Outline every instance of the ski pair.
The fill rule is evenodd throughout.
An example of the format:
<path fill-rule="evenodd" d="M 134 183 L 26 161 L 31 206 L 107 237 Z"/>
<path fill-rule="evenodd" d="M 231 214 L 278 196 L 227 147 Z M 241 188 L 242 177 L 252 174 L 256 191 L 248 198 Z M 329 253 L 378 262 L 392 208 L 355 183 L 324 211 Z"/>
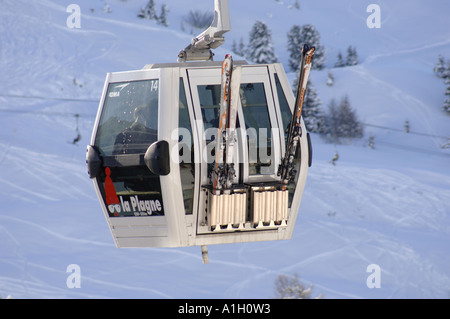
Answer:
<path fill-rule="evenodd" d="M 233 182 L 235 176 L 234 163 L 234 148 L 236 141 L 236 124 L 240 82 L 241 71 L 240 67 L 233 68 L 233 60 L 231 55 L 227 54 L 222 64 L 221 84 L 221 88 L 219 110 L 219 119 L 218 132 L 216 137 L 215 158 L 214 167 L 211 174 L 213 189 L 217 190 L 230 188 Z"/>
<path fill-rule="evenodd" d="M 299 72 L 299 76 L 297 84 L 296 99 L 291 121 L 289 126 L 288 137 L 286 144 L 286 148 L 285 155 L 282 160 L 278 170 L 278 175 L 281 176 L 282 190 L 286 190 L 288 183 L 294 179 L 296 173 L 293 162 L 300 139 L 302 135 L 301 126 L 301 117 L 307 83 L 311 68 L 311 61 L 315 51 L 315 48 L 304 45 L 302 49 L 301 63 Z"/>

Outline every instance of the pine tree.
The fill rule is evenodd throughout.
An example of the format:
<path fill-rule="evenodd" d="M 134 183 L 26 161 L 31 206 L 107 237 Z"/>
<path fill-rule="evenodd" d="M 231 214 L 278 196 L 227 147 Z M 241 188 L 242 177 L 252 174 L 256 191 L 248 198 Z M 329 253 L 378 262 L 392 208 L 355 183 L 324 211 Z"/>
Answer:
<path fill-rule="evenodd" d="M 290 54 L 289 62 L 289 66 L 292 71 L 297 71 L 300 65 L 301 61 L 302 48 L 305 44 L 311 46 L 315 46 L 315 53 L 313 57 L 312 64 L 312 69 L 316 69 L 320 70 L 324 68 L 325 58 L 325 51 L 324 47 L 320 43 L 320 34 L 312 24 L 308 24 L 301 27 L 295 24 L 289 31 L 287 35 L 288 41 L 288 50 Z"/>
<path fill-rule="evenodd" d="M 112 13 L 112 10 L 109 4 L 105 4 L 103 8 L 103 11 L 106 13 Z"/>
<path fill-rule="evenodd" d="M 234 39 L 232 44 L 231 51 L 236 54 L 237 54 L 238 49 L 237 48 L 237 44 L 235 39 Z"/>
<path fill-rule="evenodd" d="M 272 41 L 271 32 L 268 28 L 267 25 L 260 21 L 256 21 L 249 34 L 250 41 L 247 50 L 247 57 L 256 64 L 260 64 L 273 63 L 277 62 L 277 58 L 274 52 Z"/>
<path fill-rule="evenodd" d="M 328 85 L 326 86 L 333 86 L 334 82 L 334 75 L 330 72 L 328 72 L 326 84 Z"/>
<path fill-rule="evenodd" d="M 320 109 L 321 102 L 318 96 L 315 88 L 309 79 L 308 81 L 307 88 L 305 95 L 302 114 L 304 119 L 305 125 L 308 131 L 315 133 L 321 133 L 325 131 L 325 118 L 321 108 Z"/>
<path fill-rule="evenodd" d="M 298 274 L 293 275 L 295 276 L 280 275 L 276 278 L 275 283 L 275 288 L 276 294 L 279 299 L 310 299 L 313 287 L 313 284 L 307 287 L 301 282 L 300 282 Z M 319 294 L 316 299 L 323 298 L 323 294 Z"/>
<path fill-rule="evenodd" d="M 232 48 L 232 52 L 240 56 L 245 57 L 245 46 L 243 40 L 243 39 L 241 36 L 239 43 L 236 42 L 236 40 L 233 40 Z"/>
<path fill-rule="evenodd" d="M 404 127 L 405 134 L 406 133 L 410 133 L 410 125 L 409 120 L 405 120 Z"/>
<path fill-rule="evenodd" d="M 322 70 L 325 66 L 325 49 L 320 43 L 320 35 L 313 24 L 307 24 L 302 26 L 300 34 L 300 43 L 315 47 L 315 52 L 312 61 L 312 69 Z"/>
<path fill-rule="evenodd" d="M 347 50 L 346 65 L 349 66 L 353 66 L 358 64 L 358 58 L 356 48 L 349 46 Z"/>
<path fill-rule="evenodd" d="M 448 113 L 450 113 L 450 77 L 447 77 L 445 81 L 446 86 L 447 86 L 445 94 L 446 98 L 443 105 L 443 110 Z"/>
<path fill-rule="evenodd" d="M 200 29 L 197 32 L 205 30 L 206 28 L 210 26 L 214 18 L 214 14 L 209 11 L 194 10 L 190 10 L 188 14 L 184 16 L 182 20 L 195 29 Z"/>
<path fill-rule="evenodd" d="M 340 138 L 359 138 L 363 137 L 363 128 L 362 124 L 358 120 L 355 111 L 352 109 L 347 94 L 342 99 L 338 106 L 333 98 L 329 105 L 329 114 L 327 118 L 327 125 L 324 131 L 330 140 L 335 143 L 340 143 Z"/>
<path fill-rule="evenodd" d="M 375 149 L 375 137 L 372 135 L 370 135 L 368 141 L 368 147 L 371 149 Z"/>
<path fill-rule="evenodd" d="M 341 102 L 339 106 L 338 112 L 339 120 L 338 125 L 339 123 L 338 130 L 338 136 L 343 137 L 355 138 L 359 138 L 363 136 L 363 131 L 362 126 L 357 119 L 355 111 L 352 109 L 347 95 L 345 95 Z"/>
<path fill-rule="evenodd" d="M 145 7 L 141 8 L 140 13 L 139 11 L 138 17 L 146 19 L 155 20 L 157 19 L 157 16 L 155 7 L 154 0 L 149 0 Z"/>
<path fill-rule="evenodd" d="M 243 36 L 242 38 L 241 36 L 240 41 L 238 45 L 238 54 L 243 57 L 247 56 L 246 55 L 246 48 L 243 40 Z"/>
<path fill-rule="evenodd" d="M 328 105 L 328 113 L 326 127 L 325 132 L 324 132 L 328 140 L 336 144 L 339 143 L 338 130 L 338 107 L 335 99 L 333 97 Z"/>
<path fill-rule="evenodd" d="M 299 69 L 301 61 L 302 47 L 301 36 L 300 31 L 301 33 L 301 26 L 297 25 L 292 26 L 287 35 L 288 43 L 287 47 L 289 54 L 289 59 L 288 64 L 291 71 L 295 72 Z"/>
<path fill-rule="evenodd" d="M 345 64 L 344 60 L 340 51 L 339 50 L 337 57 L 337 61 L 334 66 L 335 67 L 344 67 L 345 65 Z"/>
<path fill-rule="evenodd" d="M 442 78 L 444 74 L 445 68 L 446 70 L 445 65 L 444 57 L 441 55 L 439 55 L 437 64 L 435 66 L 433 69 L 437 76 Z"/>
<path fill-rule="evenodd" d="M 168 8 L 166 4 L 163 4 L 161 7 L 161 12 L 158 18 L 157 19 L 158 24 L 166 27 L 168 26 L 167 15 L 168 11 L 169 12 Z"/>
<path fill-rule="evenodd" d="M 443 70 L 440 77 L 444 79 L 445 80 L 449 78 L 450 78 L 450 61 L 447 61 L 447 62 L 444 68 L 443 69 Z"/>

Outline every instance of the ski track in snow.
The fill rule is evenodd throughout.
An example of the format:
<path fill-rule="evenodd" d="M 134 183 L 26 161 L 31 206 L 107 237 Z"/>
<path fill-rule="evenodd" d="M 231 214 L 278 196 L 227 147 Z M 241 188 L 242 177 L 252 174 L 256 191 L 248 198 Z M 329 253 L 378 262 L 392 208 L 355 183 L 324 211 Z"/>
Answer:
<path fill-rule="evenodd" d="M 0 172 L 0 180 L 2 184 L 0 191 L 7 196 L 19 197 L 21 200 L 31 201 L 35 198 L 42 200 L 57 201 L 63 198 L 73 199 L 88 198 L 92 197 L 87 192 L 79 188 L 77 184 L 71 186 L 76 179 L 85 179 L 85 173 L 80 166 L 78 162 L 69 162 L 65 159 L 54 155 L 47 155 L 17 147 L 5 146 L 6 150 L 2 158 L 2 166 L 9 169 Z M 17 172 L 21 172 L 20 177 L 20 181 L 17 177 Z M 32 163 L 29 159 L 33 159 Z"/>
<path fill-rule="evenodd" d="M 340 207 L 340 211 L 336 214 L 344 213 L 350 219 L 354 217 L 376 222 L 387 222 L 394 227 L 413 227 L 417 228 L 426 227 L 434 231 L 439 231 L 444 226 L 440 224 L 440 219 L 444 218 L 449 209 L 446 204 L 450 199 L 450 192 L 441 191 L 437 188 L 419 182 L 411 176 L 393 170 L 383 169 L 361 169 L 347 165 L 338 167 L 325 164 L 321 166 L 319 170 L 311 170 L 309 180 L 314 190 L 317 183 L 318 191 L 310 195 L 327 208 L 329 213 L 333 213 L 333 207 Z M 386 212 L 386 206 L 378 206 L 377 203 L 388 202 L 392 204 Z M 340 201 L 340 197 L 353 198 L 352 202 L 345 203 Z M 429 211 L 433 217 L 423 215 L 423 211 Z M 339 193 L 333 188 L 336 184 L 340 185 Z M 350 176 L 359 176 L 359 179 L 349 179 Z M 322 202 L 321 198 L 325 198 L 328 194 L 327 202 Z"/>
<path fill-rule="evenodd" d="M 15 224 L 20 224 L 19 228 L 28 227 L 35 228 L 39 232 L 44 233 L 50 236 L 54 239 L 78 244 L 86 244 L 98 246 L 104 246 L 111 247 L 115 244 L 108 243 L 104 243 L 72 237 L 66 236 L 46 228 L 43 226 L 35 222 L 31 222 L 26 220 L 9 216 L 0 216 L 0 220 L 2 220 L 17 223 Z M 19 242 L 16 239 L 15 242 Z"/>
<path fill-rule="evenodd" d="M 376 87 L 381 91 L 388 92 L 391 97 L 397 101 L 396 106 L 403 108 L 403 112 L 406 113 L 412 114 L 411 119 L 413 118 L 426 127 L 425 132 L 431 135 L 439 136 L 440 132 L 437 132 L 436 129 L 430 121 L 430 113 L 428 105 L 415 97 L 390 84 L 385 80 L 383 80 L 372 75 L 370 71 L 363 66 L 359 65 L 351 68 L 352 72 L 358 75 L 363 81 Z M 442 143 L 440 139 L 434 137 L 433 142 L 438 149 Z"/>
<path fill-rule="evenodd" d="M 387 57 L 391 57 L 410 54 L 413 53 L 417 53 L 429 51 L 429 50 L 438 48 L 450 45 L 450 39 L 445 39 L 445 40 L 418 46 L 410 48 L 400 50 L 393 52 L 376 54 L 369 56 L 365 59 L 364 64 L 368 65 L 373 64 L 379 59 Z M 436 61 L 431 61 L 434 62 Z M 429 63 L 432 64 L 434 63 Z"/>

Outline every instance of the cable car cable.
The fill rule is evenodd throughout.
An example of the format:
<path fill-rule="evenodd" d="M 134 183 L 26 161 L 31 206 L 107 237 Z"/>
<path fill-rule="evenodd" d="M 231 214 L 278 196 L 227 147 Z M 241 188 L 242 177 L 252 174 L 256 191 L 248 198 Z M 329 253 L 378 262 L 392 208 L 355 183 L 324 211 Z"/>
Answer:
<path fill-rule="evenodd" d="M 405 133 L 405 134 L 409 134 L 425 136 L 430 137 L 435 137 L 447 139 L 449 137 L 445 137 L 443 136 L 430 134 L 418 132 L 408 131 L 410 132 L 405 132 L 405 130 L 397 129 L 399 128 L 394 128 L 378 125 L 371 124 L 367 123 L 361 123 L 366 126 L 371 127 L 388 130 Z"/>
<path fill-rule="evenodd" d="M 20 98 L 25 99 L 32 99 L 49 100 L 62 101 L 75 102 L 98 103 L 98 100 L 91 99 L 87 99 L 67 98 L 49 97 L 35 96 L 17 95 L 13 94 L 0 94 L 0 97 Z"/>
<path fill-rule="evenodd" d="M 59 116 L 74 117 L 72 116 L 84 117 L 95 118 L 96 114 L 84 113 L 57 112 L 45 111 L 22 110 L 5 109 L 0 109 L 0 112 L 16 113 L 25 114 L 43 115 L 54 116 Z"/>

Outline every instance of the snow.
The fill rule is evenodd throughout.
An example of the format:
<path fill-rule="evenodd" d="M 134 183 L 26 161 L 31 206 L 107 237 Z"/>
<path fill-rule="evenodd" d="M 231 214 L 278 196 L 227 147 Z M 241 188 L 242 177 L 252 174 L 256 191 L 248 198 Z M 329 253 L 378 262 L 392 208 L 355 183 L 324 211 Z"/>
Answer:
<path fill-rule="evenodd" d="M 248 42 L 247 36 L 255 20 L 264 21 L 272 31 L 275 53 L 288 71 L 287 33 L 294 24 L 314 24 L 321 35 L 321 43 L 326 49 L 326 70 L 312 71 L 311 78 L 325 109 L 332 98 L 339 100 L 346 94 L 361 120 L 367 124 L 364 138 L 339 145 L 328 144 L 313 133 L 313 159 L 293 238 L 285 241 L 209 246 L 209 265 L 202 265 L 200 247 L 172 249 L 119 249 L 115 247 L 85 166 L 85 147 L 89 141 L 106 72 L 140 69 L 147 63 L 175 62 L 179 51 L 189 43 L 192 35 L 181 31 L 179 22 L 188 9 L 212 10 L 214 1 L 156 1 L 157 12 L 164 2 L 169 6 L 168 28 L 135 17 L 146 1 L 108 0 L 112 13 L 103 12 L 105 1 L 77 0 L 82 12 L 80 29 L 69 29 L 66 24 L 70 0 L 3 1 L 0 16 L 0 67 L 3 75 L 0 79 L 0 201 L 0 296 L 19 298 L 271 298 L 275 296 L 274 281 L 279 274 L 299 275 L 301 281 L 314 286 L 312 296 L 323 293 L 323 298 L 448 298 L 450 294 L 450 150 L 439 148 L 450 135 L 449 116 L 441 111 L 446 86 L 431 71 L 440 54 L 450 58 L 450 30 L 447 14 L 450 3 L 437 0 L 377 1 L 381 9 L 381 29 L 369 29 L 366 25 L 368 1 L 334 0 L 300 2 L 301 10 L 292 9 L 293 1 L 230 1 L 232 31 L 226 34 L 227 43 L 215 51 L 217 59 L 230 51 L 234 40 Z M 333 69 L 339 49 L 344 55 L 349 44 L 357 48 L 360 62 L 357 66 Z M 381 288 L 367 288 L 367 267 L 373 264 L 381 266 Z M 73 264 L 80 265 L 82 287 L 70 289 L 67 285 L 68 267 Z M 76 113 L 82 139 L 78 146 L 70 144 L 76 134 Z M 335 80 L 332 88 L 326 85 L 328 70 L 333 73 Z M 337 150 L 340 156 L 334 167 L 329 163 Z M 375 150 L 366 145 L 370 135 L 374 136 Z M 406 119 L 410 123 L 411 133 L 402 132 Z M 289 77 L 292 82 L 297 74 L 290 73 Z M 69 99 L 89 100 L 80 103 Z M 31 96 L 53 99 L 36 99 Z"/>

